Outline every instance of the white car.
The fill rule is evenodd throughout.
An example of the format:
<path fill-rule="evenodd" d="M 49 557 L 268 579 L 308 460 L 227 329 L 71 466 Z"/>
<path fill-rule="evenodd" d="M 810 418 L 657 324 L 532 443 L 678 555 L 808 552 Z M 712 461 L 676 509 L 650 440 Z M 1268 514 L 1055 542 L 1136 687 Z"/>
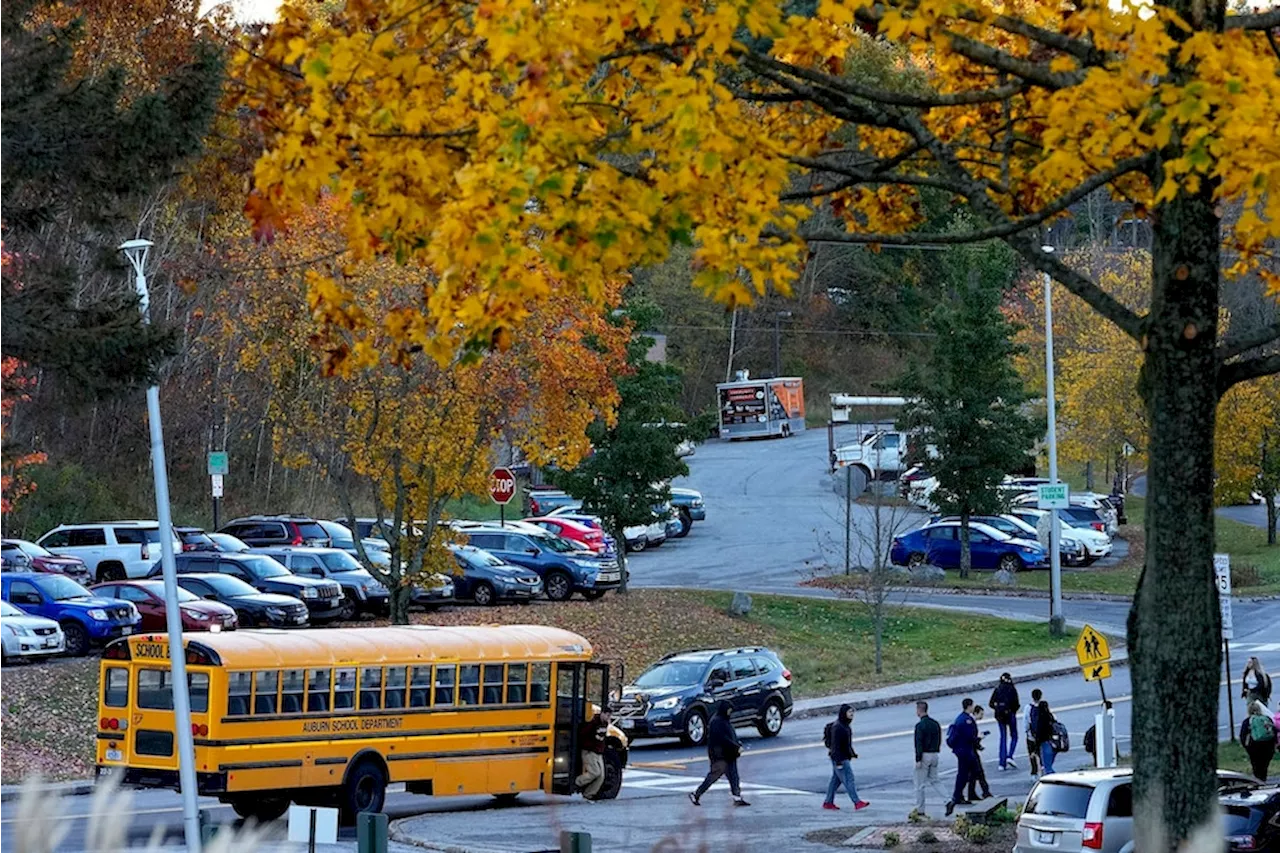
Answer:
<path fill-rule="evenodd" d="M 1059 536 L 1063 541 L 1070 539 L 1080 543 L 1084 551 L 1084 565 L 1089 565 L 1101 558 L 1111 554 L 1113 545 L 1111 537 L 1086 525 L 1075 526 L 1069 523 L 1069 519 L 1059 516 Z M 1044 530 L 1047 536 L 1047 523 L 1048 511 L 1027 507 L 1015 507 L 1012 514 L 1040 530 L 1043 520 Z"/>
<path fill-rule="evenodd" d="M 36 543 L 56 554 L 77 557 L 82 560 L 96 583 L 146 577 L 160 556 L 160 532 L 158 523 L 154 521 L 127 520 L 123 521 L 60 525 L 42 536 Z M 182 553 L 182 543 L 176 532 L 172 530 L 174 553 Z"/>
<path fill-rule="evenodd" d="M 59 624 L 53 620 L 28 614 L 6 601 L 0 601 L 0 637 L 3 641 L 3 659 L 6 664 L 14 659 L 41 657 L 63 653 L 65 649 L 65 637 Z"/>

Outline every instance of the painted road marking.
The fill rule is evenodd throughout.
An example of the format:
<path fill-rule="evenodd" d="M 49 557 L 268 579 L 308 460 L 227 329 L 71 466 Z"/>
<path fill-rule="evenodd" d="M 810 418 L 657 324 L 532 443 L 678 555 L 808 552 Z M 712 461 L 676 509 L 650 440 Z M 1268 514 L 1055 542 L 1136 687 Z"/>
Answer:
<path fill-rule="evenodd" d="M 623 774 L 623 790 L 635 789 L 673 793 L 690 793 L 695 791 L 702 782 L 700 778 L 638 770 L 629 770 Z M 796 795 L 813 796 L 812 792 L 746 782 L 741 783 L 743 793 L 751 793 L 758 796 L 792 796 Z M 711 790 L 728 786 L 727 780 L 721 779 L 714 784 Z"/>

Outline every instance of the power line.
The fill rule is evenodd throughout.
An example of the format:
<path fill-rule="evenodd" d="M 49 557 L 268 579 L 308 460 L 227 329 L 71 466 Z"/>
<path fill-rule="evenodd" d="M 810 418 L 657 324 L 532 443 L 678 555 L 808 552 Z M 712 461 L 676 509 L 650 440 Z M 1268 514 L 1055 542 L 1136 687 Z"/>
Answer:
<path fill-rule="evenodd" d="M 887 337 L 932 338 L 937 337 L 936 333 L 921 332 L 870 330 L 807 329 L 792 326 L 784 329 L 784 336 L 791 334 L 828 335 L 862 337 Z M 727 333 L 730 331 L 728 326 L 674 324 L 662 324 L 665 329 L 687 331 L 715 331 Z M 749 332 L 764 332 L 773 333 L 773 327 L 746 327 L 738 326 L 738 333 Z"/>

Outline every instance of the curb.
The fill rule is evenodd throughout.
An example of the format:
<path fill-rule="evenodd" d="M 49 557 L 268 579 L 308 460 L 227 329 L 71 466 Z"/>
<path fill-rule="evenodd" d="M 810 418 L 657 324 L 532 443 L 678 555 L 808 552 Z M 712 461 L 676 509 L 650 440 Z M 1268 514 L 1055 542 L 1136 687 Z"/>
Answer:
<path fill-rule="evenodd" d="M 918 585 L 886 587 L 887 591 L 897 594 L 926 593 L 948 596 L 972 596 L 1005 597 L 1047 600 L 1051 597 L 1048 591 L 1010 588 L 962 588 L 943 586 Z M 1135 596 L 1110 593 L 1064 592 L 1061 597 L 1066 601 L 1092 601 L 1126 603 L 1133 603 Z M 841 600 L 856 599 L 855 591 L 813 583 L 800 585 L 807 589 L 820 589 L 833 593 Z M 1239 603 L 1267 603 L 1280 600 L 1280 594 L 1258 595 L 1232 595 L 1233 600 Z M 898 606 L 907 607 L 914 606 L 910 600 Z M 763 593 L 783 597 L 788 593 Z"/>
<path fill-rule="evenodd" d="M 470 846 L 462 846 L 454 844 L 439 844 L 412 836 L 399 828 L 399 824 L 417 818 L 405 818 L 390 822 L 388 836 L 391 841 L 425 850 L 434 851 L 438 853 L 508 853 L 504 851 L 499 851 L 488 848 L 482 848 Z"/>
<path fill-rule="evenodd" d="M 38 785 L 34 790 L 40 795 L 69 796 L 81 796 L 91 794 L 95 788 L 92 780 L 82 780 L 69 782 Z M 0 801 L 5 803 L 19 799 L 26 788 L 22 785 L 6 785 L 0 788 Z"/>
<path fill-rule="evenodd" d="M 945 696 L 959 692 L 993 689 L 999 682 L 999 673 L 962 684 L 940 684 L 932 687 L 912 688 L 908 685 L 899 685 L 875 691 L 865 691 L 801 701 L 813 703 L 793 711 L 792 718 L 803 719 L 832 714 L 845 704 L 850 704 L 856 711 Z M 1052 666 L 1021 676 L 1019 680 L 1050 678 L 1077 673 L 1081 668 L 1078 663 L 1055 659 Z M 1112 668 L 1128 665 L 1126 650 L 1120 648 L 1110 661 Z M 951 678 L 963 679 L 968 676 L 960 675 Z M 1007 669 L 1012 671 L 1016 668 L 1010 665 Z"/>

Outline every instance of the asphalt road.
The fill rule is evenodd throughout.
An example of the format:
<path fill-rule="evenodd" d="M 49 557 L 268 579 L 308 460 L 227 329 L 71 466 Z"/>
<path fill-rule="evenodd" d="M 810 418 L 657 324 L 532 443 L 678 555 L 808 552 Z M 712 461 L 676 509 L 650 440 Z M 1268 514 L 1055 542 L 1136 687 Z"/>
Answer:
<path fill-rule="evenodd" d="M 1266 515 L 1266 507 L 1262 504 L 1252 504 L 1226 507 L 1219 507 L 1216 511 L 1217 515 L 1248 525 L 1265 529 L 1267 524 Z M 1146 496 L 1146 479 L 1145 474 L 1134 478 L 1132 489 L 1133 493 L 1140 496 Z"/>

